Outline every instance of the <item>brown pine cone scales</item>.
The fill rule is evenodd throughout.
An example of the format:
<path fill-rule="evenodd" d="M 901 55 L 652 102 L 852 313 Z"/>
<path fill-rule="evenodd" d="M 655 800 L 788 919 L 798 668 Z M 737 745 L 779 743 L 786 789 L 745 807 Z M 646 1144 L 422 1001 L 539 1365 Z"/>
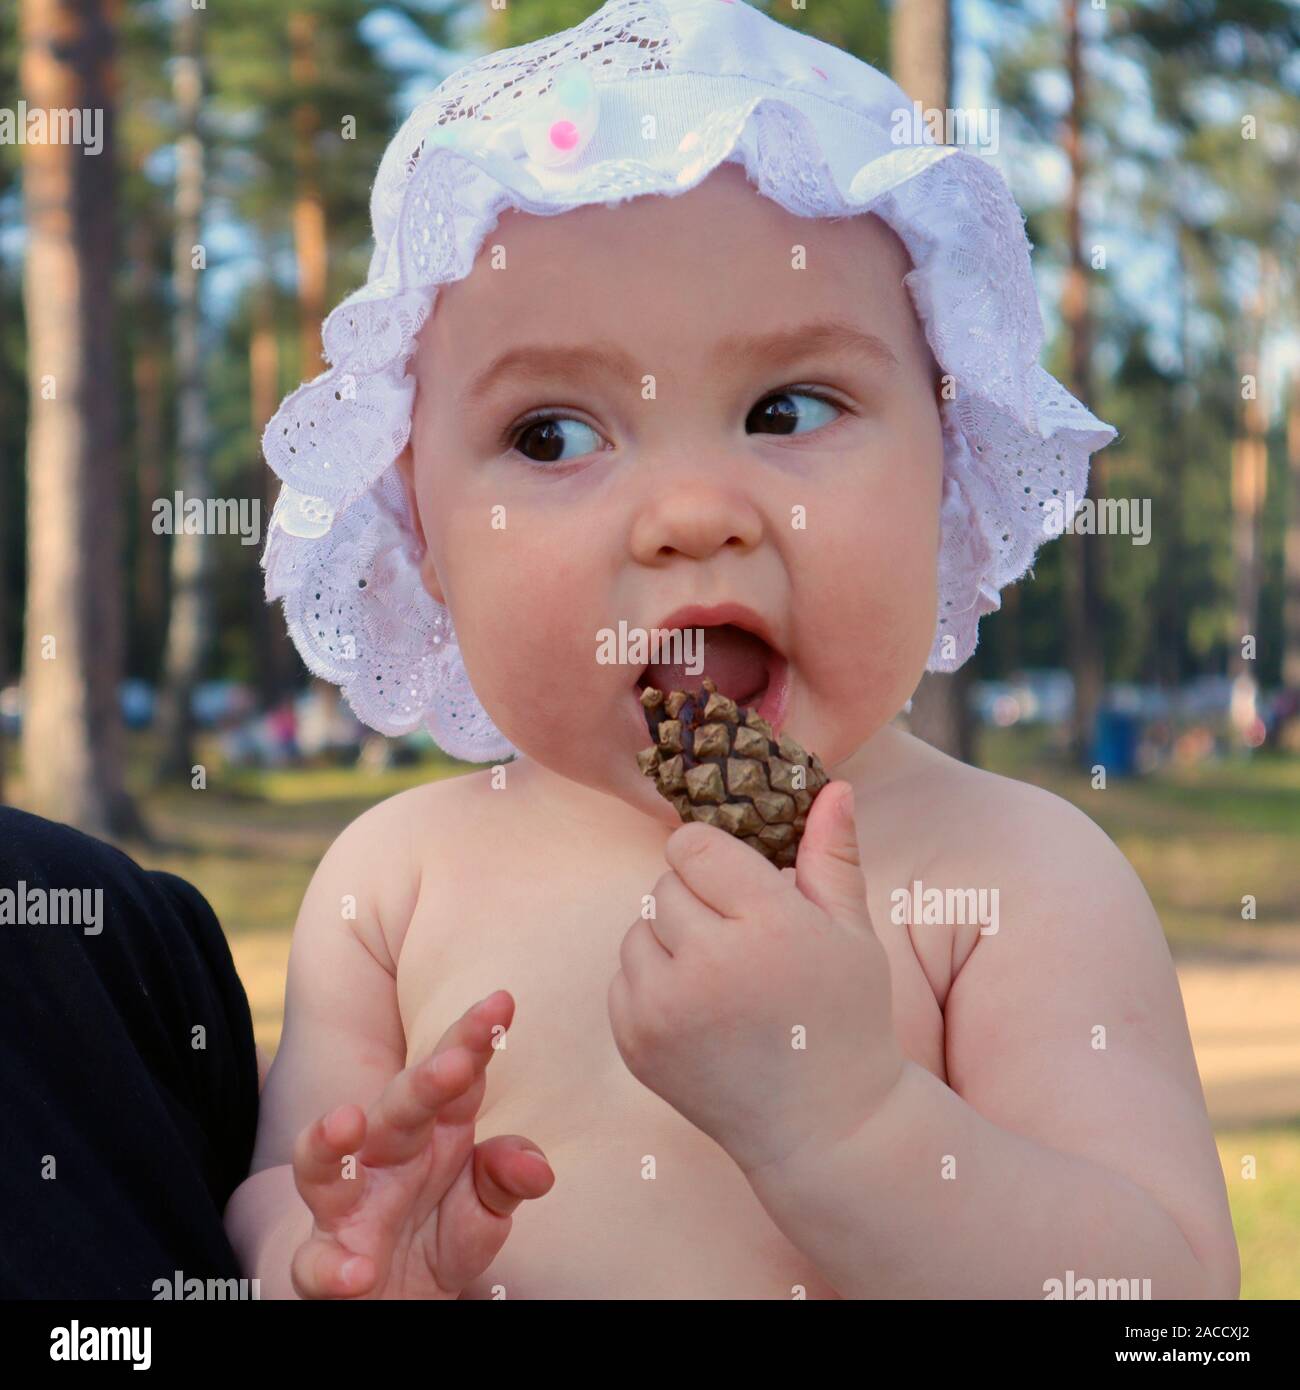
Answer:
<path fill-rule="evenodd" d="M 755 712 L 720 694 L 707 676 L 701 693 L 670 692 L 647 687 L 640 696 L 653 744 L 636 755 L 644 775 L 653 777 L 660 794 L 673 803 L 683 821 L 711 824 L 744 841 L 779 868 L 794 865 L 811 803 L 829 780 L 820 760 L 785 734 L 775 739 L 770 725 Z"/>

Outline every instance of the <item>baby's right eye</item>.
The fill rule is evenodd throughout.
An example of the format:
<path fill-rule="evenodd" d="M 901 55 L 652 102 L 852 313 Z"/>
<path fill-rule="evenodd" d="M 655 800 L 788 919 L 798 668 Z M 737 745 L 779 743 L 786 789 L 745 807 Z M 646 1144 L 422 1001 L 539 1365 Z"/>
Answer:
<path fill-rule="evenodd" d="M 534 463 L 547 464 L 566 462 L 597 450 L 600 446 L 601 438 L 593 428 L 577 418 L 552 415 L 534 418 L 523 423 L 516 432 L 513 447 Z M 576 453 L 564 455 L 565 439 L 561 426 L 574 423 L 582 431 L 591 443 L 584 443 L 579 436 L 580 445 Z"/>

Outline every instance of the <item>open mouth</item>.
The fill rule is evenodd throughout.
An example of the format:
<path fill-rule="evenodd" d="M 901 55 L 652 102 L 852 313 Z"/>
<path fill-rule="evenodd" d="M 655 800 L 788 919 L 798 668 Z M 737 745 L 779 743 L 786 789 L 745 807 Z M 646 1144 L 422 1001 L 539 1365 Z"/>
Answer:
<path fill-rule="evenodd" d="M 788 662 L 764 637 L 735 621 L 710 624 L 676 617 L 664 626 L 684 630 L 690 626 L 703 631 L 702 656 L 697 648 L 694 661 L 680 660 L 652 663 L 643 670 L 636 684 L 638 692 L 649 686 L 666 691 L 700 692 L 704 677 L 711 678 L 719 692 L 735 700 L 737 704 L 754 708 L 776 728 L 784 715 L 788 691 Z"/>

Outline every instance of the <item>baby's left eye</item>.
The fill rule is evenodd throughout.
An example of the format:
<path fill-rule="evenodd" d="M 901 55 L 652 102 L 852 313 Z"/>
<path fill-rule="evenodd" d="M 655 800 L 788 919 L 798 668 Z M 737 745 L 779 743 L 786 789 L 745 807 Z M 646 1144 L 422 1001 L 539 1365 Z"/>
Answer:
<path fill-rule="evenodd" d="M 600 447 L 600 437 L 593 428 L 578 418 L 558 415 L 535 417 L 519 427 L 514 440 L 514 447 L 532 462 L 541 465 L 569 462 L 571 457 L 579 457 Z M 576 454 L 565 457 L 566 442 L 561 424 L 574 424 L 580 427 L 579 446 Z"/>
<path fill-rule="evenodd" d="M 757 404 L 747 417 L 746 426 L 750 432 L 784 435 L 810 432 L 798 428 L 799 421 L 810 413 L 814 419 L 809 429 L 816 429 L 834 419 L 840 410 L 831 400 L 808 392 L 790 390 L 774 393 Z M 796 407 L 795 402 L 811 403 L 812 410 Z"/>

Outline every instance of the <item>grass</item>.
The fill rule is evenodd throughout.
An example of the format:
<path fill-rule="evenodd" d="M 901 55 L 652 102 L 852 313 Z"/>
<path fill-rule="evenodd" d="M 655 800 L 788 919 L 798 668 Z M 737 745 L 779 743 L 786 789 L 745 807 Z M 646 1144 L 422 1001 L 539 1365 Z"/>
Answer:
<path fill-rule="evenodd" d="M 1110 781 L 1104 789 L 1093 789 L 1089 777 L 1063 763 L 1041 730 L 986 730 L 981 743 L 982 761 L 994 771 L 1039 785 L 1074 803 L 1107 832 L 1133 864 L 1151 896 L 1176 956 L 1208 950 L 1218 954 L 1300 948 L 1300 759 L 1264 756 L 1166 770 L 1152 777 Z M 1243 896 L 1255 898 L 1255 919 L 1243 919 Z"/>
<path fill-rule="evenodd" d="M 403 790 L 462 770 L 463 765 L 440 757 L 395 770 L 373 771 L 329 765 L 290 769 L 242 770 L 216 774 L 202 792 L 183 787 L 160 791 L 149 787 L 143 775 L 148 761 L 139 756 L 133 760 L 133 789 L 156 839 L 153 843 L 129 843 L 123 846 L 148 867 L 168 870 L 192 880 L 206 895 L 231 938 L 263 932 L 289 933 L 315 867 L 339 831 L 370 807 Z M 219 767 L 215 758 L 205 766 Z"/>
<path fill-rule="evenodd" d="M 1227 1131 L 1216 1136 L 1227 1185 L 1242 1263 L 1242 1299 L 1294 1300 L 1300 1293 L 1297 1277 L 1298 1249 L 1300 1242 L 1300 1123 L 1265 1128 Z M 1249 1162 L 1253 1161 L 1254 1177 L 1245 1176 Z"/>

